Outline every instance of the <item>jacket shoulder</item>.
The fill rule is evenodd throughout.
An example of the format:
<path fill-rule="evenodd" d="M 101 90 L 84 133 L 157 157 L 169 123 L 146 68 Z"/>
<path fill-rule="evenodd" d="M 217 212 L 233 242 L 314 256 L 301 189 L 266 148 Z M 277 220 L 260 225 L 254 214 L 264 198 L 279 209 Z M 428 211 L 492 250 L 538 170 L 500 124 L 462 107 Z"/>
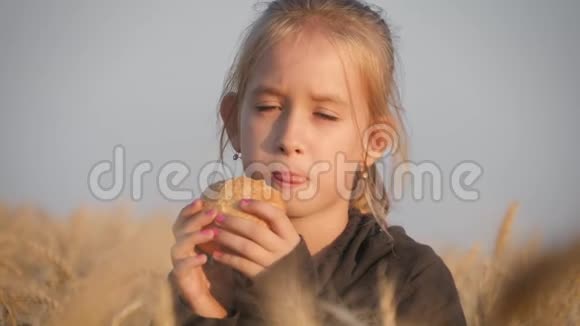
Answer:
<path fill-rule="evenodd" d="M 403 227 L 398 225 L 396 226 L 389 226 L 388 231 L 389 235 L 392 236 L 393 244 L 393 258 L 403 263 L 407 263 L 410 267 L 419 264 L 426 263 L 430 263 L 441 259 L 433 249 L 431 246 L 417 241 L 408 235 Z"/>
<path fill-rule="evenodd" d="M 454 286 L 454 282 L 448 269 L 441 257 L 435 251 L 431 246 L 417 241 L 408 235 L 403 227 L 399 226 L 390 226 L 387 231 L 392 238 L 393 247 L 388 260 L 388 272 L 397 279 L 398 282 L 404 285 L 400 292 L 400 296 L 404 296 L 411 288 L 415 288 L 422 285 L 420 283 L 425 281 L 424 278 L 427 274 L 443 278 L 449 283 Z"/>
<path fill-rule="evenodd" d="M 409 323 L 419 325 L 427 324 L 434 325 L 465 325 L 466 323 L 459 296 L 453 277 L 443 260 L 429 245 L 418 242 L 409 236 L 401 226 L 390 226 L 388 230 L 393 239 L 393 250 L 387 264 L 387 277 L 396 280 L 395 295 L 394 299 L 397 306 L 397 314 L 402 325 Z"/>

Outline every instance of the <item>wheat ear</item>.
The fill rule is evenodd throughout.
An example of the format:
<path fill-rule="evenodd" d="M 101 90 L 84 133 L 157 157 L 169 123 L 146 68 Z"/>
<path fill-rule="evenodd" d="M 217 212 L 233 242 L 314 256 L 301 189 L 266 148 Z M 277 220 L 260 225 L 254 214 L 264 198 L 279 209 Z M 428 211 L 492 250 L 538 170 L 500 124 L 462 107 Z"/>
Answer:
<path fill-rule="evenodd" d="M 519 202 L 512 202 L 509 207 L 507 213 L 505 214 L 497 236 L 495 244 L 494 257 L 495 259 L 499 259 L 504 255 L 508 248 L 511 236 L 511 231 L 514 220 L 519 207 Z"/>

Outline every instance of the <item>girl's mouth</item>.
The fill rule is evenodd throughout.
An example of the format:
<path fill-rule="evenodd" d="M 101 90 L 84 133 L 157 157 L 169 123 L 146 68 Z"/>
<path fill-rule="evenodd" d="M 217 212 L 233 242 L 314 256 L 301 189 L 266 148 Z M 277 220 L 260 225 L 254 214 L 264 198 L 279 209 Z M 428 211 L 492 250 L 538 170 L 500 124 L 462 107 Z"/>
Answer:
<path fill-rule="evenodd" d="M 303 184 L 306 182 L 306 178 L 303 176 L 296 175 L 291 173 L 286 173 L 278 171 L 274 171 L 272 174 L 272 180 L 279 185 L 285 187 L 295 187 Z"/>

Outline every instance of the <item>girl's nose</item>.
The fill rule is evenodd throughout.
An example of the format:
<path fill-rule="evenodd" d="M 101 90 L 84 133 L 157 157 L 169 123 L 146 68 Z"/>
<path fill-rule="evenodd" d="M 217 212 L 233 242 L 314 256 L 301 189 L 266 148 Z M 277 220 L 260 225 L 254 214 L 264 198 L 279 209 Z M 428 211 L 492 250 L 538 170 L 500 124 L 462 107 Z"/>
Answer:
<path fill-rule="evenodd" d="M 303 117 L 298 110 L 287 110 L 281 119 L 277 129 L 279 132 L 278 137 L 277 150 L 286 155 L 303 154 L 304 152 L 304 146 L 303 142 L 305 130 L 305 122 Z"/>
<path fill-rule="evenodd" d="M 302 154 L 303 150 L 302 146 L 295 142 L 292 143 L 288 142 L 281 142 L 278 146 L 279 150 L 283 153 L 287 155 L 298 154 Z"/>

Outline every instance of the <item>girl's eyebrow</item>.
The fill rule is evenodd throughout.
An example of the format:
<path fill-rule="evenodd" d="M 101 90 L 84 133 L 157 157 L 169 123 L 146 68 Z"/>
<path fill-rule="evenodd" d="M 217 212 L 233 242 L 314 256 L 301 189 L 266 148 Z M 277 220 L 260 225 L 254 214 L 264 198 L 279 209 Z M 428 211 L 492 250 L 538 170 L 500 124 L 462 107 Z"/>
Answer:
<path fill-rule="evenodd" d="M 348 107 L 348 103 L 339 96 L 334 94 L 315 94 L 311 93 L 310 96 L 313 100 L 317 102 L 332 103 L 336 104 L 343 107 Z"/>
<path fill-rule="evenodd" d="M 341 106 L 347 106 L 347 102 L 339 96 L 334 94 L 317 94 L 311 93 L 310 95 L 311 99 L 317 102 L 335 103 Z M 251 92 L 252 96 L 255 97 L 262 94 L 273 95 L 273 96 L 282 97 L 284 96 L 284 92 L 275 87 L 270 86 L 266 85 L 257 85 Z"/>
<path fill-rule="evenodd" d="M 257 97 L 257 96 L 262 94 L 278 96 L 279 97 L 283 97 L 284 95 L 282 91 L 274 87 L 265 85 L 257 85 L 250 93 L 253 97 Z"/>

